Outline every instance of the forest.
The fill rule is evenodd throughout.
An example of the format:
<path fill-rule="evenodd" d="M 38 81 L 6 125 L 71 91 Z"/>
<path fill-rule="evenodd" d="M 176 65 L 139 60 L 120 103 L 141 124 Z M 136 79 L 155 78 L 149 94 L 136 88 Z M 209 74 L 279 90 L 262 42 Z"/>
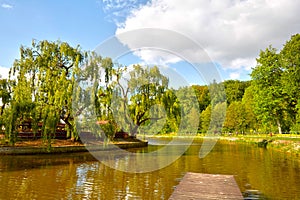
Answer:
<path fill-rule="evenodd" d="M 257 58 L 257 65 L 252 69 L 250 81 L 226 80 L 220 83 L 214 82 L 203 85 L 194 85 L 175 89 L 169 86 L 169 79 L 161 73 L 158 67 L 134 65 L 132 71 L 118 63 L 113 63 L 112 59 L 102 57 L 93 52 L 83 51 L 80 46 L 72 47 L 68 43 L 59 41 L 39 41 L 33 40 L 30 47 L 20 46 L 20 58 L 15 60 L 8 79 L 0 78 L 0 97 L 1 101 L 0 116 L 0 123 L 2 134 L 11 144 L 16 143 L 20 126 L 25 122 L 30 122 L 33 134 L 40 132 L 45 140 L 51 141 L 59 123 L 64 123 L 68 137 L 77 140 L 82 130 L 89 131 L 100 137 L 106 137 L 113 138 L 116 132 L 127 132 L 134 137 L 138 134 L 152 133 L 165 134 L 173 133 L 188 134 L 204 134 L 208 133 L 221 134 L 278 134 L 291 133 L 300 134 L 300 34 L 295 34 L 283 46 L 281 51 L 270 46 L 260 52 Z M 225 91 L 226 96 L 221 94 Z"/>

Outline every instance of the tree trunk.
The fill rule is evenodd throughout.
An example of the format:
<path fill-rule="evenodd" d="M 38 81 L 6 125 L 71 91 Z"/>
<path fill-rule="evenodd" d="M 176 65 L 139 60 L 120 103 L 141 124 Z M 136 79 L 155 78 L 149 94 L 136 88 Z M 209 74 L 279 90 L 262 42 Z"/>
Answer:
<path fill-rule="evenodd" d="M 276 121 L 278 129 L 279 134 L 282 134 L 281 124 L 279 120 L 280 119 L 276 119 Z"/>
<path fill-rule="evenodd" d="M 134 125 L 136 126 L 131 130 L 130 134 L 132 137 L 136 137 L 137 131 L 139 126 L 138 125 Z"/>
<path fill-rule="evenodd" d="M 5 106 L 5 105 L 4 103 L 1 107 L 1 111 L 0 116 L 2 116 L 4 112 Z"/>
<path fill-rule="evenodd" d="M 71 123 L 69 121 L 69 116 L 67 117 L 61 118 L 65 123 L 68 127 L 68 130 L 70 134 L 69 134 L 71 138 L 72 141 L 76 141 L 77 139 L 74 134 L 73 131 L 73 127 Z"/>

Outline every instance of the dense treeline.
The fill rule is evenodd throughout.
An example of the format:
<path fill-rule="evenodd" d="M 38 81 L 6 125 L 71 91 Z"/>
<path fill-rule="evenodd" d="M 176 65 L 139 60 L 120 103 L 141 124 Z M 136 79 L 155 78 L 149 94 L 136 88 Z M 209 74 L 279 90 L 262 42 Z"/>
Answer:
<path fill-rule="evenodd" d="M 300 35 L 296 34 L 286 43 L 280 52 L 271 46 L 261 52 L 257 60 L 257 65 L 251 73 L 251 81 L 228 80 L 221 83 L 214 82 L 205 86 L 194 85 L 189 87 L 175 89 L 169 87 L 169 80 L 160 72 L 158 67 L 146 67 L 134 64 L 133 71 L 114 63 L 110 58 L 103 58 L 93 52 L 82 51 L 79 46 L 74 48 L 64 42 L 33 41 L 32 47 L 20 47 L 20 58 L 16 60 L 10 71 L 10 79 L 0 79 L 0 97 L 1 101 L 0 124 L 7 139 L 12 143 L 16 141 L 19 126 L 25 121 L 30 121 L 33 134 L 41 131 L 44 139 L 50 142 L 57 125 L 60 121 L 64 123 L 69 137 L 76 139 L 81 130 L 93 132 L 100 136 L 107 136 L 112 137 L 118 131 L 127 131 L 133 136 L 140 132 L 160 133 L 180 132 L 186 134 L 214 132 L 212 133 L 276 133 L 293 132 L 298 133 L 300 129 L 300 70 Z M 42 129 L 37 125 L 42 123 Z M 226 96 L 222 95 L 225 89 Z"/>

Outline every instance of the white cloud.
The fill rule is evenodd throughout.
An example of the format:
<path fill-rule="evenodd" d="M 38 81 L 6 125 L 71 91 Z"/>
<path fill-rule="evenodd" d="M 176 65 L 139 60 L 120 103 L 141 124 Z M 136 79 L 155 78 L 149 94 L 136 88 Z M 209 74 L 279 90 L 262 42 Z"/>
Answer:
<path fill-rule="evenodd" d="M 239 69 L 243 68 L 248 71 L 252 68 L 256 66 L 256 60 L 251 58 L 238 58 L 231 60 L 229 64 L 228 64 L 231 69 Z"/>
<path fill-rule="evenodd" d="M 4 67 L 0 66 L 0 78 L 7 79 L 9 75 L 9 70 L 11 69 Z"/>
<path fill-rule="evenodd" d="M 236 70 L 241 69 L 249 71 L 255 64 L 255 58 L 258 56 L 260 49 L 264 49 L 271 44 L 275 47 L 280 48 L 289 39 L 292 34 L 296 34 L 300 29 L 299 11 L 300 1 L 290 0 L 188 0 L 184 1 L 180 0 L 152 0 L 152 1 L 131 10 L 123 24 L 119 24 L 116 33 L 120 33 L 141 28 L 156 28 L 172 30 L 183 34 L 197 41 L 208 53 L 212 60 L 221 64 L 224 68 Z M 180 43 L 182 52 L 189 53 L 190 57 L 197 57 L 198 52 Z M 150 58 L 151 62 L 156 55 L 148 55 L 145 52 L 140 54 L 141 58 L 145 59 Z M 152 38 L 141 37 L 134 38 L 135 43 L 139 43 Z M 181 41 L 173 41 L 177 44 Z M 154 41 L 158 43 L 164 41 Z"/>
<path fill-rule="evenodd" d="M 13 6 L 9 4 L 4 3 L 0 5 L 2 6 L 1 7 L 5 9 L 12 9 L 13 7 Z"/>
<path fill-rule="evenodd" d="M 240 78 L 240 73 L 236 72 L 232 72 L 234 73 L 230 73 L 229 77 L 231 78 L 229 79 L 235 80 Z"/>
<path fill-rule="evenodd" d="M 182 60 L 186 60 L 192 63 L 201 63 L 211 61 L 208 56 L 204 49 L 200 47 L 196 42 L 189 38 L 184 35 L 174 31 L 162 29 L 142 28 L 131 31 L 117 32 L 116 36 L 120 42 L 126 45 L 133 53 L 141 58 L 145 63 L 152 64 L 157 64 L 161 65 L 173 63 L 176 63 Z"/>
<path fill-rule="evenodd" d="M 136 51 L 134 51 L 134 55 L 136 55 L 142 59 L 142 60 L 147 62 L 143 64 L 149 65 L 153 64 L 154 65 L 165 65 L 169 63 L 176 63 L 180 61 L 181 60 L 180 58 L 175 56 L 169 52 L 166 52 L 162 50 L 154 49 L 140 49 Z"/>

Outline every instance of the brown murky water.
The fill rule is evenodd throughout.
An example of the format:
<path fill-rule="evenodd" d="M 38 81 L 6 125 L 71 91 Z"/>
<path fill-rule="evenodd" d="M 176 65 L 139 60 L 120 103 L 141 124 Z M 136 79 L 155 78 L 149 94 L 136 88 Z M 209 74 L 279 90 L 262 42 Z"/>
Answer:
<path fill-rule="evenodd" d="M 187 171 L 203 173 L 226 174 L 233 174 L 241 190 L 258 190 L 265 199 L 300 199 L 300 158 L 291 158 L 281 153 L 276 152 L 243 144 L 239 144 L 224 142 L 218 142 L 212 152 L 202 159 L 198 158 L 198 154 L 201 143 L 196 143 L 189 148 L 184 155 L 180 157 L 177 161 L 165 168 L 149 173 L 138 174 L 121 172 L 108 167 L 96 160 L 88 153 L 67 154 L 59 155 L 15 156 L 0 156 L 0 200 L 13 199 L 101 199 L 105 200 L 116 199 L 168 199 L 177 184 Z M 160 146 L 149 146 L 148 148 L 131 150 L 146 152 L 157 148 Z"/>

